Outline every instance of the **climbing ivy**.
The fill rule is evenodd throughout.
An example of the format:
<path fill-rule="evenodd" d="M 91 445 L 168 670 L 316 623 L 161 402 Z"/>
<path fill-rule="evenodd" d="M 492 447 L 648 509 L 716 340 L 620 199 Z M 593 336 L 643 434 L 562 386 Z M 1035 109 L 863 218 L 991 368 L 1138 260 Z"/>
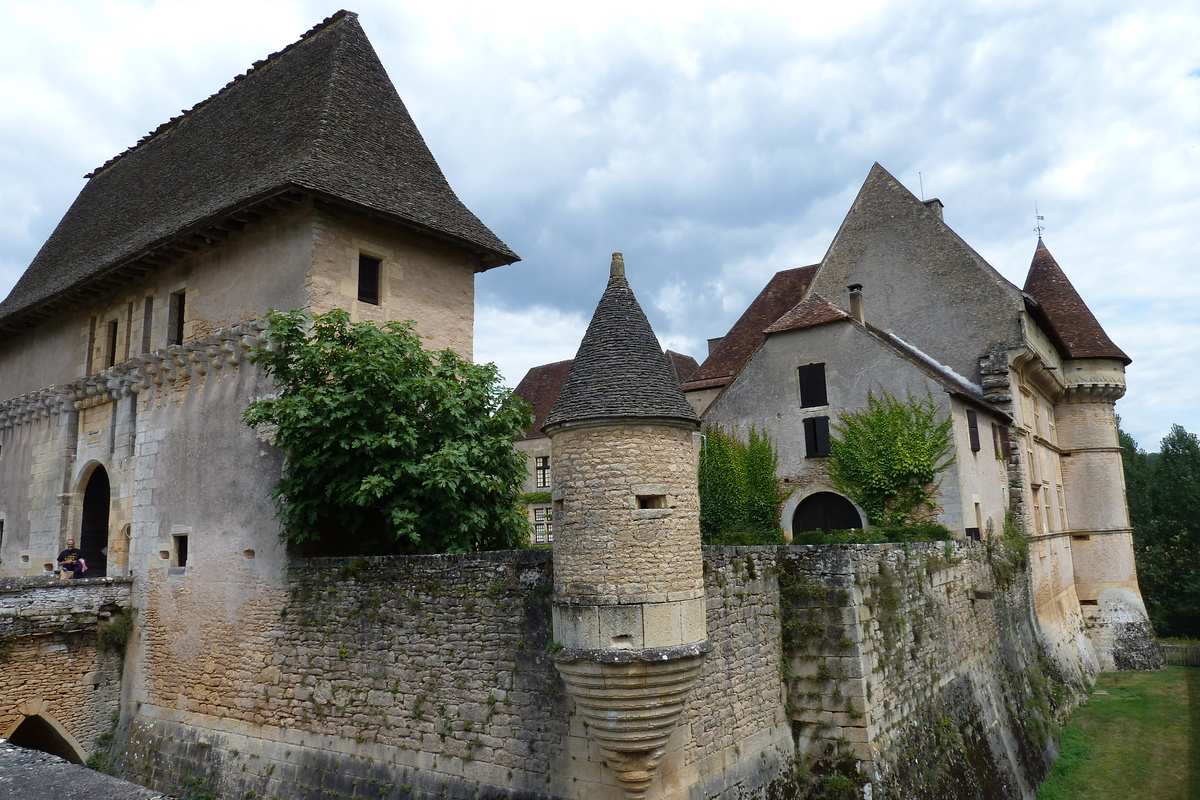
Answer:
<path fill-rule="evenodd" d="M 715 426 L 707 431 L 701 451 L 699 469 L 700 523 L 703 543 L 732 545 L 783 544 L 783 537 L 778 511 L 788 494 L 780 491 L 776 475 L 778 454 L 769 438 L 752 426 L 745 444 Z"/>
<path fill-rule="evenodd" d="M 843 416 L 834 426 L 828 470 L 834 486 L 863 509 L 872 525 L 902 526 L 928 517 L 932 507 L 931 501 L 940 486 L 936 477 L 953 463 L 952 422 L 949 413 L 941 419 L 931 394 L 919 401 L 910 394 L 906 400 L 897 399 L 885 391 L 879 397 L 869 392 L 867 409 Z"/>
<path fill-rule="evenodd" d="M 249 425 L 274 427 L 276 444 L 287 454 L 283 475 L 274 490 L 282 525 L 281 538 L 292 545 L 332 540 L 356 542 L 359 553 L 468 551 L 522 546 L 528 537 L 524 511 L 517 505 L 526 470 L 524 457 L 511 444 L 531 423 L 527 405 L 501 386 L 495 365 L 476 365 L 448 349 L 433 354 L 425 350 L 411 323 L 352 323 L 346 310 L 337 309 L 311 317 L 301 310 L 269 314 L 268 347 L 253 349 L 251 356 L 277 384 L 277 395 L 251 403 L 244 416 Z"/>

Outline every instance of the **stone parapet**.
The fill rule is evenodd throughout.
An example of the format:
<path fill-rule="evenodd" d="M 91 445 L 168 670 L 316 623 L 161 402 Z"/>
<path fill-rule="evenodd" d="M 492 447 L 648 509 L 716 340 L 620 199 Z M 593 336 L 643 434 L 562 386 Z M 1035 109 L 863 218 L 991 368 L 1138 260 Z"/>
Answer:
<path fill-rule="evenodd" d="M 0 640 L 28 637 L 95 631 L 101 622 L 130 604 L 132 578 L 107 577 L 94 579 L 60 580 L 56 578 L 11 578 L 0 582 Z"/>

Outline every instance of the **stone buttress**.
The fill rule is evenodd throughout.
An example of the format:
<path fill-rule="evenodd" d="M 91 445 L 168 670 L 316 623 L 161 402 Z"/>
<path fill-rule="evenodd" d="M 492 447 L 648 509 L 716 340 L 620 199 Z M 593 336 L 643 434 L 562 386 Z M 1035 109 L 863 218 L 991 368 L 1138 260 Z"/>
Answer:
<path fill-rule="evenodd" d="M 613 256 L 610 279 L 544 430 L 550 436 L 555 534 L 553 628 L 560 649 L 554 659 L 588 731 L 629 799 L 645 797 L 710 644 L 707 640 L 694 440 L 700 423 L 686 400 L 649 324 L 626 281 L 621 253 Z"/>

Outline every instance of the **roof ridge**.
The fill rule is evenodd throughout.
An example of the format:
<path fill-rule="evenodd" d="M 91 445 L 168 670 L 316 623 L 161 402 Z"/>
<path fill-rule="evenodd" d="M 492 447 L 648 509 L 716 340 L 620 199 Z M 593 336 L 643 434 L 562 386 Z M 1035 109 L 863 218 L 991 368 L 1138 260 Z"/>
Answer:
<path fill-rule="evenodd" d="M 252 63 L 251 67 L 243 73 L 236 76 L 216 92 L 163 123 L 140 139 L 133 145 L 110 159 L 99 167 L 86 174 L 85 178 L 90 179 L 100 174 L 147 143 L 170 132 L 182 121 L 190 117 L 230 89 L 278 62 L 282 57 L 301 44 L 332 28 L 338 23 L 346 19 L 357 19 L 357 13 L 342 9 L 312 27 L 297 39 L 280 50 Z"/>

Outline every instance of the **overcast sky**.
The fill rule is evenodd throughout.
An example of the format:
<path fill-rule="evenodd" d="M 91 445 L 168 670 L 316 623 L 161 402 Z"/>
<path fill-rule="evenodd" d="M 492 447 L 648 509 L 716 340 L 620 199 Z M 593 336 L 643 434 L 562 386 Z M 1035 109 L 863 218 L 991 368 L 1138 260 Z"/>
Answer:
<path fill-rule="evenodd" d="M 664 345 L 704 360 L 706 338 L 722 335 L 775 271 L 819 262 L 872 163 L 878 161 L 918 196 L 942 198 L 947 223 L 1006 277 L 1021 286 L 1034 252 L 1034 203 L 1045 217 L 1045 242 L 1112 338 L 1132 357 L 1126 397 L 1117 404 L 1125 427 L 1150 451 L 1174 422 L 1200 433 L 1200 50 L 1200 4 L 1185 2 L 933 2 L 609 2 L 602 4 L 358 1 L 352 6 L 456 193 L 524 261 L 479 277 L 476 328 L 476 358 L 498 363 L 511 386 L 533 365 L 572 357 L 604 285 L 611 251 L 623 250 L 632 284 Z M 306 0 L 205 0 L 201 2 L 0 0 L 0 296 L 5 296 L 83 185 L 83 176 L 172 116 L 202 100 L 261 58 L 287 45 L 340 6 Z"/>

